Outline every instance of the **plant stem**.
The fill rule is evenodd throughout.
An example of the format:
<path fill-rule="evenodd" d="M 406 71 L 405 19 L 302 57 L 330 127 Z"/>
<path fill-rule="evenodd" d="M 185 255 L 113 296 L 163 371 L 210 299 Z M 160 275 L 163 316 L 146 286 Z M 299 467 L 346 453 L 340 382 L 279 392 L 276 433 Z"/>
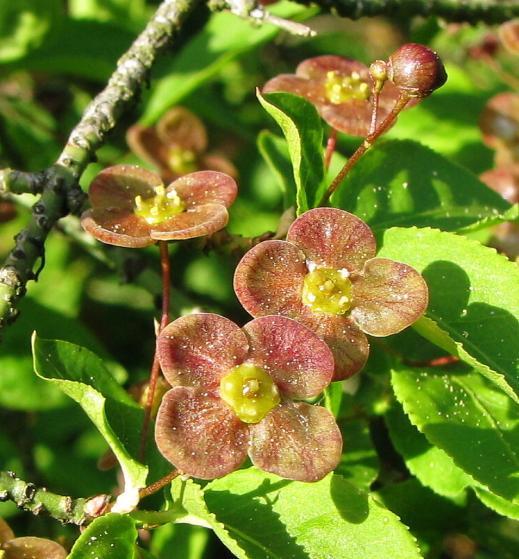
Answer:
<path fill-rule="evenodd" d="M 304 5 L 317 5 L 324 9 L 340 16 L 355 19 L 368 16 L 394 16 L 400 18 L 418 16 L 438 16 L 449 22 L 466 22 L 471 23 L 484 22 L 488 24 L 501 23 L 519 16 L 519 3 L 515 0 L 472 0 L 468 1 L 450 0 L 295 0 Z"/>
<path fill-rule="evenodd" d="M 319 204 L 320 207 L 325 204 L 341 183 L 348 173 L 362 156 L 385 131 L 391 126 L 398 115 L 408 102 L 410 97 L 405 93 L 402 93 L 398 99 L 390 114 L 386 117 L 375 131 L 369 134 L 363 142 L 352 155 L 330 185 Z"/>
<path fill-rule="evenodd" d="M 371 121 L 368 136 L 373 135 L 376 129 L 379 102 L 380 90 L 375 82 L 372 93 L 372 110 Z"/>
<path fill-rule="evenodd" d="M 157 383 L 160 376 L 160 365 L 158 357 L 157 348 L 155 347 L 154 356 L 150 374 L 145 411 L 140 444 L 140 459 L 143 460 L 145 455 L 149 428 L 154 401 Z M 169 322 L 170 294 L 170 286 L 171 282 L 170 273 L 170 262 L 167 241 L 159 241 L 161 267 L 162 287 L 162 308 L 161 319 L 157 334 L 158 335 Z"/>
<path fill-rule="evenodd" d="M 38 488 L 33 484 L 19 479 L 11 472 L 1 471 L 0 476 L 0 501 L 13 501 L 19 508 L 37 515 L 43 512 L 47 513 L 52 517 L 64 523 L 83 525 L 94 518 L 103 514 L 109 501 L 109 495 L 100 495 L 89 499 L 81 498 L 75 499 L 50 492 L 45 488 Z"/>
<path fill-rule="evenodd" d="M 41 197 L 33 207 L 31 220 L 25 229 L 16 236 L 16 244 L 0 270 L 0 328 L 15 319 L 18 313 L 16 307 L 19 299 L 25 294 L 27 281 L 37 279 L 38 272 L 33 272 L 37 261 L 43 263 L 45 239 L 57 220 L 66 215 L 80 210 L 84 202 L 84 195 L 78 184 L 78 180 L 98 149 L 104 142 L 108 133 L 117 125 L 124 112 L 135 103 L 142 88 L 147 82 L 149 71 L 161 50 L 170 42 L 185 20 L 198 4 L 199 0 L 164 0 L 146 27 L 129 49 L 119 60 L 116 69 L 105 88 L 98 94 L 87 108 L 80 121 L 71 133 L 67 143 L 55 164 L 48 169 L 37 174 L 38 180 L 28 175 L 6 170 L 0 178 L 1 188 L 10 188 L 12 192 L 23 191 L 32 184 L 43 185 Z"/>
<path fill-rule="evenodd" d="M 139 495 L 141 499 L 153 494 L 159 491 L 170 483 L 174 479 L 179 475 L 181 475 L 179 471 L 175 469 L 165 476 L 157 481 L 139 491 Z"/>
<path fill-rule="evenodd" d="M 337 134 L 338 134 L 336 129 L 332 128 L 328 138 L 324 156 L 324 167 L 326 172 L 329 168 L 333 154 L 335 150 L 337 141 Z"/>

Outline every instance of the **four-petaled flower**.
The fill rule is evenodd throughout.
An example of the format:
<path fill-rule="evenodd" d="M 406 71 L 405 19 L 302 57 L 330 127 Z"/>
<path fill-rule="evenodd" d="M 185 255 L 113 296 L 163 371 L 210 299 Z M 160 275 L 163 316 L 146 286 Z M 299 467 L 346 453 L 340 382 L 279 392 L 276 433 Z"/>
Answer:
<path fill-rule="evenodd" d="M 237 192 L 237 185 L 232 177 L 216 171 L 200 171 L 186 175 L 165 186 L 158 175 L 136 166 L 126 165 L 116 165 L 103 170 L 92 182 L 89 192 L 89 196 L 92 208 L 84 213 L 81 220 L 82 226 L 97 239 L 108 244 L 127 247 L 144 247 L 160 241 L 187 239 L 211 234 L 225 227 L 228 221 L 227 209 L 235 199 Z"/>
<path fill-rule="evenodd" d="M 371 93 L 373 81 L 366 66 L 358 61 L 332 55 L 325 55 L 308 59 L 299 64 L 295 74 L 282 74 L 269 80 L 263 88 L 263 93 L 278 92 L 288 92 L 304 97 L 315 105 L 321 116 L 332 128 L 351 135 L 366 137 L 369 131 L 372 113 Z M 391 112 L 400 94 L 396 86 L 387 80 L 379 96 L 378 119 L 381 121 Z"/>
<path fill-rule="evenodd" d="M 144 160 L 155 166 L 165 182 L 169 182 L 183 175 L 199 170 L 215 170 L 236 177 L 238 172 L 232 163 L 217 153 L 206 153 L 208 142 L 207 133 L 205 127 L 198 117 L 183 107 L 175 107 L 167 112 L 158 122 L 155 126 L 147 127 L 137 124 L 129 128 L 127 135 L 127 142 L 133 152 Z"/>
<path fill-rule="evenodd" d="M 304 481 L 318 481 L 337 466 L 341 455 L 342 437 L 332 414 L 325 408 L 296 401 L 315 397 L 331 382 L 334 367 L 333 356 L 325 343 L 309 329 L 297 322 L 282 316 L 267 316 L 253 320 L 241 328 L 226 318 L 213 314 L 196 314 L 179 318 L 163 329 L 158 338 L 157 350 L 163 373 L 173 387 L 163 398 L 156 421 L 155 438 L 160 452 L 183 473 L 197 478 L 210 479 L 222 476 L 238 468 L 248 455 L 256 466 L 285 478 Z"/>
<path fill-rule="evenodd" d="M 316 332 L 330 346 L 335 358 L 335 380 L 347 378 L 362 368 L 368 356 L 369 346 L 366 335 L 383 336 L 397 333 L 418 319 L 425 310 L 428 302 L 427 286 L 419 273 L 408 265 L 383 258 L 375 258 L 376 250 L 375 239 L 370 229 L 362 220 L 343 210 L 331 208 L 317 208 L 304 213 L 290 227 L 286 241 L 265 241 L 255 246 L 243 257 L 236 270 L 234 281 L 235 292 L 244 308 L 254 317 L 276 314 L 287 316 L 303 323 Z"/>
<path fill-rule="evenodd" d="M 68 555 L 65 549 L 57 543 L 48 539 L 30 536 L 20 537 L 15 537 L 14 533 L 6 522 L 0 518 L 0 556 L 4 559 L 65 559 Z"/>

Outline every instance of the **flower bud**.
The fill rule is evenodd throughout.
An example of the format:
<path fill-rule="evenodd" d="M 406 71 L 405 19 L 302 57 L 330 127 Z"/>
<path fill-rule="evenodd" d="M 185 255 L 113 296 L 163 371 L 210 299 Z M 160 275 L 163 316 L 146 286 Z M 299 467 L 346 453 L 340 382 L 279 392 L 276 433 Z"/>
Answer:
<path fill-rule="evenodd" d="M 376 81 L 384 82 L 387 78 L 387 65 L 385 61 L 380 60 L 376 60 L 370 65 L 369 70 L 371 77 Z"/>
<path fill-rule="evenodd" d="M 436 53 L 424 45 L 413 43 L 409 43 L 402 46 L 390 56 L 387 65 L 388 77 L 401 91 L 405 92 L 412 97 L 425 97 L 429 95 L 436 89 L 440 87 L 445 83 L 447 76 L 445 69 L 441 60 Z"/>

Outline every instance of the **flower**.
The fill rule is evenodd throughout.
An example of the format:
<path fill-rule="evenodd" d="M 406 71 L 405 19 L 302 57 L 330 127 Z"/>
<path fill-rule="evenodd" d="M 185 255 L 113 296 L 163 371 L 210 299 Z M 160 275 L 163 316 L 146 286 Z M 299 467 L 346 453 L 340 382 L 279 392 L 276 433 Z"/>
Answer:
<path fill-rule="evenodd" d="M 499 166 L 507 165 L 519 161 L 519 94 L 509 92 L 505 92 L 492 97 L 485 107 L 480 119 L 480 127 L 483 134 L 483 140 L 490 147 L 496 149 L 496 160 Z"/>
<path fill-rule="evenodd" d="M 57 543 L 47 539 L 29 536 L 27 537 L 16 537 L 7 523 L 0 518 L 0 555 L 5 559 L 65 559 L 68 555 L 65 549 Z"/>
<path fill-rule="evenodd" d="M 127 142 L 133 152 L 143 159 L 156 167 L 164 181 L 168 182 L 183 175 L 199 170 L 215 170 L 236 177 L 237 171 L 233 164 L 217 153 L 206 153 L 208 141 L 205 127 L 198 117 L 183 107 L 175 107 L 167 112 L 154 127 L 146 127 L 138 124 L 130 127 L 127 133 Z"/>
<path fill-rule="evenodd" d="M 92 208 L 84 213 L 81 219 L 82 227 L 103 243 L 127 247 L 142 247 L 150 245 L 160 240 L 174 240 L 187 239 L 211 234 L 225 227 L 228 221 L 227 209 L 235 199 L 237 192 L 237 185 L 232 177 L 216 171 L 201 171 L 190 174 L 176 180 L 166 187 L 158 175 L 150 171 L 132 165 L 115 165 L 104 170 L 96 176 L 90 187 L 89 196 Z"/>
<path fill-rule="evenodd" d="M 252 316 L 279 314 L 298 320 L 316 332 L 331 347 L 335 360 L 335 381 L 347 378 L 360 370 L 367 360 L 369 349 L 366 334 L 379 337 L 397 333 L 418 319 L 428 304 L 428 289 L 421 275 L 408 265 L 383 258 L 375 258 L 376 244 L 371 230 L 362 220 L 343 210 L 331 208 L 318 208 L 306 212 L 293 222 L 287 234 L 287 241 L 272 240 L 260 243 L 247 252 L 238 265 L 235 273 L 234 286 L 239 301 Z"/>
<path fill-rule="evenodd" d="M 295 401 L 315 397 L 330 383 L 333 373 L 333 357 L 328 347 L 311 331 L 295 321 L 279 316 L 267 316 L 253 320 L 241 328 L 226 318 L 213 314 L 195 314 L 179 318 L 163 329 L 158 338 L 157 348 L 159 360 L 165 377 L 173 387 L 163 398 L 156 421 L 155 438 L 160 452 L 184 474 L 203 479 L 217 478 L 237 469 L 248 455 L 256 466 L 285 478 L 304 481 L 317 481 L 334 469 L 340 459 L 342 448 L 341 434 L 331 413 L 323 407 Z"/>
<path fill-rule="evenodd" d="M 368 135 L 372 112 L 371 94 L 373 81 L 366 66 L 358 61 L 331 55 L 325 55 L 308 59 L 299 64 L 295 74 L 282 74 L 273 78 L 266 83 L 263 89 L 264 93 L 284 91 L 302 96 L 314 104 L 321 116 L 331 127 L 348 134 L 364 137 Z M 390 113 L 400 94 L 398 89 L 390 82 L 386 82 L 379 96 L 378 119 L 381 121 Z"/>

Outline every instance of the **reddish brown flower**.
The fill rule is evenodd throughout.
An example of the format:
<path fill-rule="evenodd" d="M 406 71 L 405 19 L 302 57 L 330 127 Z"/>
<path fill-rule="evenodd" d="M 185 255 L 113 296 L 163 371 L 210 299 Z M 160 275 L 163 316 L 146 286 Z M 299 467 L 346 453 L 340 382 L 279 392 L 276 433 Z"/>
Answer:
<path fill-rule="evenodd" d="M 199 170 L 213 170 L 222 172 L 237 177 L 237 170 L 232 163 L 216 152 L 206 153 L 208 142 L 206 130 L 200 119 L 185 108 L 175 107 L 166 113 L 155 126 L 147 127 L 138 124 L 129 128 L 127 135 L 127 142 L 133 152 L 144 160 L 150 163 L 156 167 L 164 181 L 168 182 L 183 175 Z"/>
<path fill-rule="evenodd" d="M 326 55 L 308 59 L 299 64 L 295 74 L 282 74 L 268 81 L 263 88 L 264 93 L 284 91 L 302 96 L 314 104 L 321 116 L 331 127 L 348 134 L 365 137 L 368 133 L 371 120 L 372 106 L 370 98 L 373 82 L 368 69 L 365 65 L 357 61 L 337 56 Z M 386 82 L 380 94 L 378 116 L 380 122 L 390 113 L 399 96 L 399 90 L 390 82 Z"/>
<path fill-rule="evenodd" d="M 211 234 L 223 228 L 228 222 L 227 208 L 231 205 L 237 195 L 237 185 L 232 177 L 215 171 L 203 171 L 192 173 L 176 180 L 166 187 L 158 175 L 136 166 L 124 165 L 117 165 L 103 170 L 94 180 L 90 187 L 89 196 L 92 208 L 83 214 L 81 221 L 83 228 L 104 243 L 127 247 L 142 247 L 150 245 L 160 240 L 174 240 L 187 239 Z"/>
<path fill-rule="evenodd" d="M 64 559 L 68 556 L 66 550 L 60 545 L 50 540 L 37 537 L 16 537 L 6 522 L 0 518 L 0 556 L 4 559 Z"/>
<path fill-rule="evenodd" d="M 374 237 L 368 226 L 356 216 L 342 210 L 331 208 L 317 208 L 304 213 L 290 227 L 286 241 L 265 241 L 255 246 L 243 257 L 236 270 L 234 281 L 235 291 L 241 303 L 252 316 L 279 314 L 301 321 L 321 336 L 331 349 L 335 358 L 335 380 L 346 378 L 359 371 L 365 363 L 370 348 L 365 334 L 379 337 L 397 333 L 418 319 L 427 306 L 428 296 L 427 286 L 419 273 L 407 265 L 382 258 L 375 258 L 376 246 Z"/>
<path fill-rule="evenodd" d="M 327 346 L 310 330 L 297 322 L 281 316 L 268 316 L 251 321 L 242 328 L 225 318 L 212 314 L 198 314 L 181 317 L 166 327 L 158 337 L 158 355 L 164 375 L 173 388 L 165 395 L 158 412 L 155 435 L 160 452 L 183 473 L 202 479 L 211 479 L 220 477 L 238 468 L 248 455 L 256 466 L 285 478 L 304 481 L 317 481 L 334 469 L 341 456 L 342 438 L 332 414 L 322 407 L 295 401 L 315 397 L 330 383 L 333 373 L 333 357 Z"/>
<path fill-rule="evenodd" d="M 483 133 L 483 139 L 488 146 L 497 150 L 496 158 L 500 166 L 519 161 L 519 94 L 507 92 L 494 96 L 487 104 L 480 118 L 480 127 Z"/>
<path fill-rule="evenodd" d="M 481 180 L 491 188 L 497 192 L 506 200 L 512 204 L 519 203 L 519 163 L 517 163 L 493 169 L 484 173 L 480 176 Z M 514 223 L 504 223 L 497 226 L 494 230 L 494 234 L 493 245 L 500 251 L 508 255 L 510 258 L 515 259 L 519 256 L 519 226 Z"/>

